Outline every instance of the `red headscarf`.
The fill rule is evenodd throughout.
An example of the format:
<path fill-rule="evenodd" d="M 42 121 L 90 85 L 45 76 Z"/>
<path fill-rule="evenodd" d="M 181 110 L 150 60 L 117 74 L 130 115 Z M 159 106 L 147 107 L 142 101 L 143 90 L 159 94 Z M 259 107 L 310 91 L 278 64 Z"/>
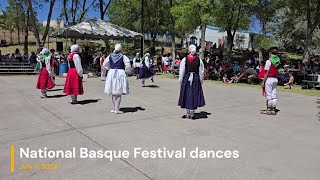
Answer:
<path fill-rule="evenodd" d="M 187 60 L 191 63 L 196 60 L 197 56 L 195 55 L 188 54 L 187 56 Z"/>

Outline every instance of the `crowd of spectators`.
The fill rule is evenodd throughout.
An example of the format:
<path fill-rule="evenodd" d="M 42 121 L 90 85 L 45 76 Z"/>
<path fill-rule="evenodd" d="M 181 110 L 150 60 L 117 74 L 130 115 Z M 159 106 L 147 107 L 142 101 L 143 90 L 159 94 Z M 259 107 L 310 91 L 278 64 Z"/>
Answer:
<path fill-rule="evenodd" d="M 247 56 L 245 61 L 235 60 L 232 61 L 222 56 L 210 55 L 211 54 L 206 55 L 203 61 L 205 68 L 205 79 L 210 80 L 217 80 L 226 83 L 236 83 L 243 82 L 251 84 L 257 84 L 261 82 L 258 77 L 258 75 L 264 65 L 264 61 L 259 61 L 258 54 L 254 52 Z M 280 85 L 283 85 L 290 90 L 294 84 L 301 84 L 308 74 L 320 74 L 320 56 L 312 57 L 309 62 L 301 61 L 281 61 L 281 64 L 279 68 L 279 74 L 278 79 Z M 184 55 L 178 54 L 176 55 L 176 59 L 173 61 L 171 52 L 162 51 L 163 54 L 153 57 L 153 66 L 158 72 L 178 74 L 180 62 Z M 35 68 L 38 61 L 37 58 L 39 52 L 32 52 L 30 56 L 22 55 L 19 49 L 16 49 L 14 53 L 10 54 L 10 53 L 3 55 L 0 49 L 0 61 L 9 61 L 13 59 L 17 60 L 18 62 L 27 61 Z M 86 48 L 80 53 L 82 61 L 83 67 L 95 69 L 98 74 L 101 68 L 100 69 L 99 54 L 95 55 Z M 51 49 L 53 59 L 54 58 L 57 69 L 58 69 L 60 63 L 67 63 L 67 53 L 57 52 L 53 49 Z M 130 54 L 126 55 L 132 60 L 134 56 L 131 58 Z M 106 53 L 102 53 L 106 57 Z M 265 60 L 269 57 L 265 56 Z"/>

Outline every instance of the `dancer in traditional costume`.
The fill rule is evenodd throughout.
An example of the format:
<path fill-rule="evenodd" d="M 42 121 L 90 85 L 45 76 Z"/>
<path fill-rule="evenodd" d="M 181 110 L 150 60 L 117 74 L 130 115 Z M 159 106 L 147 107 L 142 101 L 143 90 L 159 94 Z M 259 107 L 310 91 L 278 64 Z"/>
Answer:
<path fill-rule="evenodd" d="M 262 68 L 261 73 L 260 71 L 259 77 L 263 77 L 262 85 L 263 91 L 263 95 L 266 96 L 267 100 L 266 105 L 267 105 L 267 109 L 263 111 L 260 112 L 263 114 L 272 115 L 276 115 L 277 111 L 276 109 L 277 101 L 277 95 L 276 90 L 278 82 L 277 75 L 278 77 L 278 68 L 280 64 L 280 58 L 277 56 L 278 52 L 277 48 L 271 48 L 269 51 L 270 58 L 266 62 L 264 68 Z"/>
<path fill-rule="evenodd" d="M 37 84 L 36 87 L 37 89 L 41 89 L 41 98 L 46 98 L 47 96 L 47 89 L 51 89 L 55 86 L 51 78 L 51 77 L 53 73 L 51 70 L 50 65 L 50 60 L 49 51 L 47 48 L 43 48 L 45 49 L 42 49 L 40 59 L 40 71 Z"/>
<path fill-rule="evenodd" d="M 145 87 L 145 79 L 147 79 L 151 77 L 151 81 L 154 82 L 153 76 L 157 73 L 156 72 L 152 66 L 152 59 L 150 58 L 150 54 L 148 53 L 147 52 L 143 58 L 142 57 L 141 67 L 139 71 L 139 79 L 143 79 L 142 80 L 143 87 Z"/>
<path fill-rule="evenodd" d="M 124 112 L 120 111 L 120 106 L 122 95 L 126 95 L 129 94 L 129 86 L 128 82 L 127 75 L 126 73 L 130 73 L 132 71 L 130 61 L 128 57 L 121 53 L 122 49 L 121 44 L 117 44 L 116 43 L 114 52 L 107 57 L 103 64 L 103 68 L 109 70 L 107 76 L 104 92 L 105 93 L 112 96 L 113 108 L 111 111 L 112 113 L 121 114 Z"/>
<path fill-rule="evenodd" d="M 63 92 L 68 95 L 71 95 L 71 104 L 77 104 L 77 97 L 78 95 L 82 95 L 84 93 L 83 88 L 83 81 L 82 83 L 83 75 L 83 71 L 81 63 L 81 59 L 78 53 L 79 53 L 79 46 L 75 44 L 71 46 L 71 52 L 68 57 L 68 63 L 69 69 L 67 75 Z"/>
<path fill-rule="evenodd" d="M 35 70 L 36 72 L 40 72 L 41 68 L 41 62 L 40 58 L 42 54 L 41 53 L 43 48 L 39 48 L 37 52 L 37 59 L 36 57 L 37 62 Z"/>
<path fill-rule="evenodd" d="M 105 81 L 106 79 L 106 71 L 107 71 L 104 67 L 103 69 L 103 65 L 105 58 L 103 52 L 101 52 L 100 55 L 100 60 L 101 74 L 101 81 Z"/>
<path fill-rule="evenodd" d="M 194 114 L 195 110 L 199 107 L 203 107 L 205 105 L 205 101 L 202 88 L 202 84 L 204 79 L 204 66 L 203 62 L 196 54 L 196 45 L 189 45 L 189 54 L 181 61 L 179 69 L 179 82 L 181 87 L 180 90 L 180 95 L 178 105 L 182 108 L 186 109 L 186 115 L 182 117 L 185 118 L 194 119 Z"/>
<path fill-rule="evenodd" d="M 55 50 L 53 49 L 50 50 L 50 56 L 49 54 L 50 58 L 50 66 L 52 74 L 51 78 L 54 84 L 55 84 L 55 74 L 56 76 L 55 71 L 55 56 L 54 58 L 55 54 Z"/>
<path fill-rule="evenodd" d="M 135 73 L 137 79 L 139 79 L 139 71 L 141 67 L 141 58 L 139 53 L 136 53 L 136 55 L 133 60 L 134 73 Z"/>

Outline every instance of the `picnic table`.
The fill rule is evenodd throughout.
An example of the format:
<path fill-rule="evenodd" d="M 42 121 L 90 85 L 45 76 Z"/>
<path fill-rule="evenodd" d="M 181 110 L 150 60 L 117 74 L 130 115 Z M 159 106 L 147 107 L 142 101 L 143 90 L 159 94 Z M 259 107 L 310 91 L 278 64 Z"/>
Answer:
<path fill-rule="evenodd" d="M 306 87 L 309 88 L 316 88 L 316 86 L 320 84 L 320 75 L 318 74 L 309 74 L 307 75 L 305 80 L 302 80 L 303 84 L 302 83 L 302 88 Z"/>

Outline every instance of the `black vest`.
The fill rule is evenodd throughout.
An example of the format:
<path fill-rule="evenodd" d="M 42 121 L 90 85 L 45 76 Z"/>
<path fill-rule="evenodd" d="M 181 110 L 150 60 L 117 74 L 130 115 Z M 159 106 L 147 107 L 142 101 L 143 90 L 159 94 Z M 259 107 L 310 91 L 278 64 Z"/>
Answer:
<path fill-rule="evenodd" d="M 75 65 L 73 60 L 70 60 L 69 63 L 70 68 L 75 68 Z"/>
<path fill-rule="evenodd" d="M 199 57 L 195 57 L 197 58 L 191 63 L 190 62 L 186 56 L 185 74 L 186 72 L 186 74 L 189 73 L 193 73 L 191 72 L 198 74 L 199 74 L 200 61 Z"/>

